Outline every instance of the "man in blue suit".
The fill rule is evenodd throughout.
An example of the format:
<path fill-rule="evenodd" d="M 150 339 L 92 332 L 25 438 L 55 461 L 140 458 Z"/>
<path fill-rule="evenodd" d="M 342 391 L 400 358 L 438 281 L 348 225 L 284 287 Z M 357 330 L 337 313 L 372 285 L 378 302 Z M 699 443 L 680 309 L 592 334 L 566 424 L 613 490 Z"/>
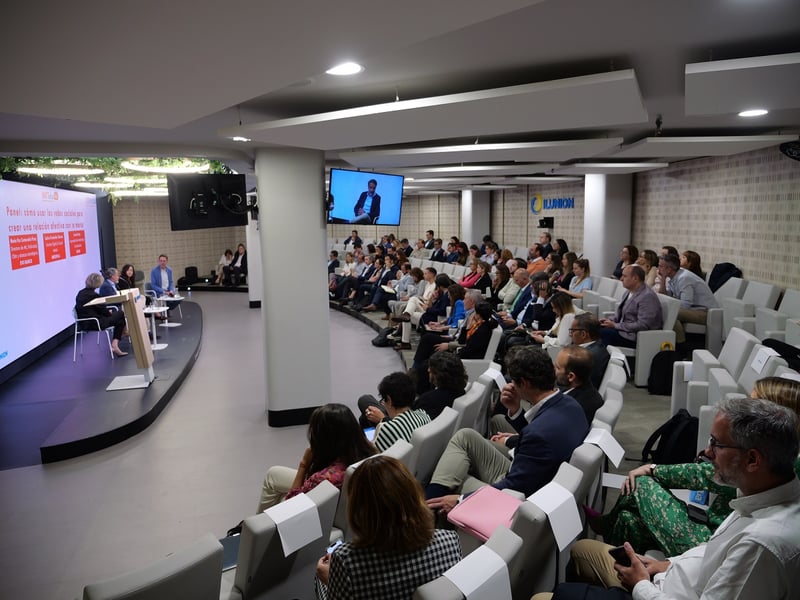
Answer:
<path fill-rule="evenodd" d="M 438 463 L 426 492 L 428 507 L 446 514 L 457 504 L 461 493 L 470 493 L 487 483 L 498 489 L 512 489 L 529 496 L 551 481 L 555 475 L 561 463 L 569 460 L 575 448 L 582 443 L 589 429 L 583 409 L 577 401 L 557 389 L 553 364 L 547 353 L 540 349 L 527 346 L 510 349 L 506 359 L 506 367 L 513 382 L 502 389 L 501 397 L 506 407 L 520 407 L 523 399 L 533 407 L 523 414 L 528 422 L 520 432 L 513 459 L 473 429 L 462 429 L 453 436 Z"/>
<path fill-rule="evenodd" d="M 167 265 L 168 259 L 167 255 L 161 253 L 158 260 L 159 264 L 151 270 L 150 279 L 151 287 L 157 296 L 174 296 L 175 289 L 173 280 L 172 269 Z"/>

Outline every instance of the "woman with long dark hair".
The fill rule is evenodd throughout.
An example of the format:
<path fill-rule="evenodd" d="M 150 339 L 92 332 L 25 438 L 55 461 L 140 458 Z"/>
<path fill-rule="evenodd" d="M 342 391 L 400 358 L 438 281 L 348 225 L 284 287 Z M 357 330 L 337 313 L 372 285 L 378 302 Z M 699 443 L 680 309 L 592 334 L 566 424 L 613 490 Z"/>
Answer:
<path fill-rule="evenodd" d="M 297 469 L 279 466 L 274 466 L 269 469 L 263 483 L 262 493 L 258 504 L 257 513 L 297 494 L 311 490 L 323 480 L 329 481 L 337 487 L 341 488 L 347 466 L 375 453 L 374 447 L 369 443 L 351 410 L 342 404 L 332 403 L 316 408 L 310 418 L 307 435 L 309 444 L 302 456 Z"/>

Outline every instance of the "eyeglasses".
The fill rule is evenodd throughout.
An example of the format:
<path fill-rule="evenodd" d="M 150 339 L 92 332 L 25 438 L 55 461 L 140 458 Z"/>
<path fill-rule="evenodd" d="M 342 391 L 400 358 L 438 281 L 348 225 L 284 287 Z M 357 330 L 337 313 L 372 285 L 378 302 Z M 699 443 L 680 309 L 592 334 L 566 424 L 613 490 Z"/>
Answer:
<path fill-rule="evenodd" d="M 712 449 L 711 450 L 715 452 L 719 449 L 733 449 L 744 450 L 744 448 L 740 446 L 732 445 L 721 444 L 711 435 L 708 440 L 707 446 Z"/>
<path fill-rule="evenodd" d="M 586 331 L 586 329 L 582 328 L 570 328 L 568 331 L 569 334 L 572 334 L 578 331 Z"/>

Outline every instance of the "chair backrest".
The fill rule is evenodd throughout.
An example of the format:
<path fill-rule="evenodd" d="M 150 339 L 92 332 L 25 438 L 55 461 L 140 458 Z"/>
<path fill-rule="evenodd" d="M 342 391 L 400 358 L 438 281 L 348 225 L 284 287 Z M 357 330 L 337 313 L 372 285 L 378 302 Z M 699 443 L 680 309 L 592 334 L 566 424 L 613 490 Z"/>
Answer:
<path fill-rule="evenodd" d="M 429 423 L 418 428 L 412 433 L 411 444 L 413 448 L 409 462 L 409 468 L 419 482 L 423 484 L 428 483 L 435 467 L 447 444 L 454 433 L 459 413 L 451 408 L 445 407 L 441 414 Z"/>
<path fill-rule="evenodd" d="M 792 289 L 786 289 L 780 303 L 778 310 L 792 318 L 796 318 L 800 317 L 800 291 Z"/>
<path fill-rule="evenodd" d="M 493 395 L 497 386 L 493 378 L 489 373 L 489 369 L 495 369 L 500 372 L 501 366 L 492 362 L 484 373 L 476 381 L 484 385 L 484 392 L 475 422 L 475 429 L 480 433 L 485 436 L 488 431 L 489 412 Z"/>
<path fill-rule="evenodd" d="M 778 300 L 780 293 L 780 288 L 774 285 L 755 281 L 748 281 L 747 286 L 741 299 L 745 303 L 768 308 L 774 308 Z"/>
<path fill-rule="evenodd" d="M 604 403 L 596 412 L 594 418 L 609 424 L 613 432 L 623 408 L 624 399 L 622 391 L 609 386 L 604 396 Z"/>
<path fill-rule="evenodd" d="M 327 481 L 323 481 L 306 494 L 317 506 L 322 532 L 321 537 L 285 557 L 281 541 L 275 522 L 265 513 L 246 518 L 243 523 L 234 585 L 244 598 L 253 598 L 269 592 L 271 597 L 310 599 L 314 598 L 313 585 L 317 561 L 325 554 L 329 542 L 330 532 L 340 490 Z"/>
<path fill-rule="evenodd" d="M 680 306 L 680 302 L 678 299 L 667 296 L 663 294 L 657 294 L 662 307 L 663 325 L 662 330 L 672 330 L 675 324 Z"/>
<path fill-rule="evenodd" d="M 590 499 L 590 493 L 601 474 L 605 455 L 599 447 L 593 444 L 583 443 L 574 450 L 568 463 L 581 471 L 582 475 L 577 489 L 574 494 L 578 504 L 591 504 Z"/>
<path fill-rule="evenodd" d="M 149 600 L 178 599 L 219 600 L 223 559 L 223 546 L 210 532 L 190 547 L 180 550 L 149 566 L 110 579 L 86 586 L 83 591 L 83 600 Z"/>
<path fill-rule="evenodd" d="M 610 388 L 622 391 L 627 383 L 627 374 L 623 365 L 617 360 L 613 358 L 608 362 L 604 376 L 599 389 L 601 395 Z"/>
<path fill-rule="evenodd" d="M 492 361 L 494 358 L 498 348 L 500 340 L 502 337 L 503 332 L 502 328 L 498 326 L 493 329 L 491 335 L 490 340 L 488 345 L 484 356 L 484 360 Z"/>
<path fill-rule="evenodd" d="M 485 385 L 476 381 L 471 384 L 465 394 L 455 399 L 453 403 L 453 409 L 459 413 L 455 426 L 455 430 L 462 428 L 474 428 L 486 389 Z"/>
<path fill-rule="evenodd" d="M 499 556 L 502 561 L 508 565 L 519 552 L 524 542 L 520 537 L 505 526 L 500 524 L 484 545 Z M 413 596 L 413 600 L 462 600 L 466 597 L 457 586 L 446 576 L 442 576 L 417 588 Z M 459 568 L 469 568 L 469 571 L 479 574 L 485 574 L 485 578 L 492 574 L 486 570 L 487 565 L 481 562 L 481 556 L 472 554 L 462 559 L 459 564 Z"/>
<path fill-rule="evenodd" d="M 757 380 L 773 375 L 776 369 L 780 366 L 787 366 L 786 360 L 777 355 L 770 355 L 766 362 L 760 370 L 754 369 L 753 362 L 761 349 L 767 349 L 763 346 L 757 343 L 753 348 L 737 380 L 738 383 L 743 393 L 749 394 Z"/>
<path fill-rule="evenodd" d="M 364 461 L 370 459 L 364 459 L 348 466 L 343 481 L 332 525 L 341 532 L 341 538 L 345 540 L 349 540 L 349 524 L 347 520 L 347 492 L 349 484 L 349 479 L 357 467 L 361 465 Z M 401 439 L 396 441 L 380 455 L 388 456 L 398 459 L 407 467 L 413 449 L 412 445 L 406 441 Z"/>
<path fill-rule="evenodd" d="M 603 296 L 614 296 L 620 284 L 619 280 L 607 277 L 601 277 L 596 287 L 593 287 L 593 291 L 597 292 L 598 295 Z"/>
<path fill-rule="evenodd" d="M 514 515 L 510 529 L 523 540 L 523 545 L 509 564 L 509 572 L 513 599 L 518 600 L 530 598 L 533 593 L 538 592 L 551 591 L 555 585 L 557 577 L 557 546 L 546 513 L 534 504 L 526 501 L 522 503 Z"/>
<path fill-rule="evenodd" d="M 714 295 L 719 303 L 721 304 L 722 299 L 729 298 L 739 299 L 741 298 L 746 286 L 746 282 L 742 279 L 737 277 L 731 277 L 714 292 Z"/>
<path fill-rule="evenodd" d="M 719 363 L 723 367 L 736 379 L 738 378 L 752 349 L 756 344 L 760 343 L 757 337 L 742 329 L 735 327 L 731 329 L 721 350 L 718 359 Z M 698 373 L 699 378 L 708 373 Z M 698 380 L 704 380 L 696 378 L 693 372 L 693 379 Z M 695 366 L 693 363 L 693 370 L 694 372 Z"/>

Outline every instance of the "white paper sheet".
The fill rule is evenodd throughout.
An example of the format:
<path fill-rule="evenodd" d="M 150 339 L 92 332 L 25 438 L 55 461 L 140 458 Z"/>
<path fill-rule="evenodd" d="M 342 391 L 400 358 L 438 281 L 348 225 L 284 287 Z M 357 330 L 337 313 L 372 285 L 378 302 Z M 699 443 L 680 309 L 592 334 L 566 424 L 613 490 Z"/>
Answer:
<path fill-rule="evenodd" d="M 505 563 L 500 556 L 488 547 L 484 545 L 478 548 L 461 561 L 446 571 L 443 575 L 455 585 L 468 600 L 481 600 L 489 597 L 495 600 L 512 600 L 509 574 Z"/>
<path fill-rule="evenodd" d="M 625 475 L 621 475 L 610 473 L 602 473 L 602 486 L 619 490 L 624 482 L 627 478 Z"/>
<path fill-rule="evenodd" d="M 314 540 L 319 539 L 322 535 L 321 523 L 316 505 L 306 494 L 301 493 L 264 511 L 276 524 L 281 541 L 284 555 L 287 556 Z"/>
<path fill-rule="evenodd" d="M 773 348 L 763 347 L 756 353 L 756 355 L 751 363 L 751 367 L 756 373 L 761 374 L 770 356 L 777 356 L 778 354 Z"/>
<path fill-rule="evenodd" d="M 505 379 L 500 370 L 490 367 L 486 372 L 495 382 L 498 387 L 501 391 L 507 383 Z"/>
<path fill-rule="evenodd" d="M 601 449 L 617 468 L 624 457 L 624 449 L 608 431 L 598 428 L 593 428 L 587 435 L 584 442 L 596 445 Z"/>
<path fill-rule="evenodd" d="M 551 482 L 527 498 L 547 514 L 554 537 L 560 551 L 564 550 L 576 537 L 582 531 L 582 525 L 576 502 L 572 493 L 557 482 Z"/>

